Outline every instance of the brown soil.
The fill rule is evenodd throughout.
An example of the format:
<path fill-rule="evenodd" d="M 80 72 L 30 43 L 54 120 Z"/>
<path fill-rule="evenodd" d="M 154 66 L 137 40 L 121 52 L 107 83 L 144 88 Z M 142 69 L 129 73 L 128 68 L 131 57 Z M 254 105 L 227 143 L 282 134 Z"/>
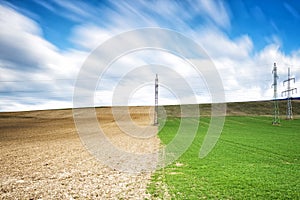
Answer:
<path fill-rule="evenodd" d="M 104 165 L 87 152 L 81 142 L 75 127 L 72 112 L 72 110 L 51 110 L 49 111 L 41 111 L 10 113 L 0 113 L 0 198 L 5 199 L 101 199 L 138 199 L 151 198 L 149 194 L 146 194 L 146 186 L 150 179 L 151 173 L 146 173 L 131 174 L 112 169 Z M 159 141 L 156 136 L 146 139 L 142 139 L 134 138 L 122 132 L 118 127 L 111 113 L 111 108 L 98 108 L 97 113 L 98 119 L 104 132 L 113 143 L 126 151 L 141 153 L 155 151 L 159 145 Z M 138 126 L 145 126 L 151 124 L 152 110 L 150 107 L 132 107 L 130 110 L 131 117 Z M 120 113 L 120 117 L 122 120 L 122 113 Z M 125 125 L 127 118 L 124 118 Z M 154 127 L 153 132 L 157 131 Z"/>

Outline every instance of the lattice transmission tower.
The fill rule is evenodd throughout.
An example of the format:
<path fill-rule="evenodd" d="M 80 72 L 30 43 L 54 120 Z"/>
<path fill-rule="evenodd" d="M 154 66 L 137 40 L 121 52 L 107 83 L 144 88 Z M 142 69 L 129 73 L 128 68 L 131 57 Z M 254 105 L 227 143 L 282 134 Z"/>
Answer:
<path fill-rule="evenodd" d="M 155 103 L 154 118 L 154 125 L 158 125 L 158 76 L 156 73 L 155 84 Z"/>
<path fill-rule="evenodd" d="M 279 109 L 277 97 L 277 79 L 278 79 L 276 63 L 274 63 L 273 72 L 272 70 L 273 76 L 273 83 L 272 85 L 274 89 L 274 94 L 273 98 L 274 106 L 274 115 L 272 124 L 275 125 L 276 125 L 280 124 Z"/>
<path fill-rule="evenodd" d="M 295 90 L 297 94 L 297 88 L 291 88 L 290 82 L 293 81 L 294 81 L 295 84 L 295 78 L 291 78 L 290 75 L 290 68 L 288 68 L 288 79 L 283 82 L 283 86 L 287 81 L 287 90 L 286 90 L 282 92 L 282 96 L 284 93 L 286 97 L 287 95 L 287 106 L 286 119 L 288 120 L 293 119 L 292 107 L 291 94 L 292 92 L 292 95 Z"/>

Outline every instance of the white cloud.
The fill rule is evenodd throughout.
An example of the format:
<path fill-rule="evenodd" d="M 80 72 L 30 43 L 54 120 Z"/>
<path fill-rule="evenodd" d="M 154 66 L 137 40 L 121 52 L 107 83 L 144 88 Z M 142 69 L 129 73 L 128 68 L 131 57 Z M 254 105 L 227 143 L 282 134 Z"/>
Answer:
<path fill-rule="evenodd" d="M 2 83 L 0 87 L 1 91 L 1 95 L 6 97 L 8 101 L 0 105 L 0 110 L 23 110 L 30 109 L 51 108 L 55 105 L 59 107 L 72 104 L 65 102 L 70 102 L 72 95 L 74 78 L 86 55 L 87 54 L 77 51 L 61 52 L 52 44 L 42 37 L 42 32 L 37 23 L 30 19 L 20 14 L 11 8 L 0 4 L 0 69 L 2 73 L 0 75 Z M 57 80 L 61 78 L 66 80 Z M 56 101 L 57 98 L 61 99 Z"/>
<path fill-rule="evenodd" d="M 43 60 L 51 57 L 55 57 L 55 47 L 51 44 L 40 37 L 41 33 L 40 29 L 35 22 L 14 11 L 13 9 L 0 5 L 0 17 L 1 21 L 0 26 L 0 42 L 1 46 L 0 53 L 0 59 L 8 61 L 17 62 L 18 64 L 28 68 L 32 67 L 35 65 L 39 65 L 39 62 L 45 62 Z"/>
<path fill-rule="evenodd" d="M 50 42 L 44 39 L 42 30 L 36 22 L 11 8 L 0 5 L 0 79 L 8 82 L 1 83 L 0 91 L 42 91 L 35 93 L 6 93 L 2 95 L 7 99 L 0 104 L 0 110 L 23 110 L 66 107 L 72 107 L 72 94 L 77 73 L 92 49 L 111 37 L 124 31 L 147 26 L 156 26 L 176 29 L 200 44 L 206 51 L 216 66 L 223 82 L 227 101 L 242 101 L 272 98 L 272 69 L 274 61 L 278 64 L 279 80 L 279 93 L 285 89 L 282 85 L 282 81 L 286 79 L 287 66 L 291 65 L 293 76 L 300 77 L 300 68 L 296 66 L 300 61 L 300 50 L 294 52 L 290 55 L 285 55 L 280 49 L 281 42 L 279 37 L 275 35 L 270 36 L 269 45 L 259 51 L 255 51 L 252 39 L 247 35 L 241 35 L 232 39 L 221 30 L 230 28 L 230 12 L 223 1 L 204 1 L 190 3 L 185 5 L 190 8 L 190 12 L 182 12 L 182 4 L 178 2 L 160 1 L 149 4 L 144 1 L 138 1 L 134 4 L 128 1 L 113 2 L 111 7 L 104 7 L 102 19 L 100 19 L 96 8 L 87 7 L 86 3 L 81 2 L 81 7 L 72 2 L 64 3 L 55 2 L 62 8 L 68 11 L 64 16 L 82 22 L 72 30 L 72 35 L 68 36 L 71 41 L 77 45 L 78 49 L 72 49 L 62 52 Z M 172 104 L 180 102 L 174 95 L 176 91 L 182 96 L 185 103 L 189 103 L 193 95 L 202 103 L 211 101 L 204 79 L 196 74 L 193 68 L 180 58 L 163 51 L 144 50 L 133 52 L 120 58 L 108 68 L 95 93 L 95 105 L 111 105 L 115 90 L 118 85 L 125 91 L 131 85 L 133 89 L 129 100 L 129 104 L 153 104 L 153 87 L 142 84 L 154 81 L 155 73 L 158 73 L 161 84 L 159 103 L 164 104 Z M 198 28 L 189 27 L 188 21 L 201 14 L 208 23 Z M 133 76 L 130 71 L 147 64 L 159 64 L 168 68 L 151 68 L 139 71 Z M 179 80 L 182 76 L 193 88 L 194 94 L 182 87 Z M 97 67 L 101 60 L 95 59 L 95 71 L 88 71 L 95 77 L 99 77 L 99 74 L 92 74 L 97 71 Z M 131 37 L 129 42 L 137 42 L 147 37 Z M 162 36 L 157 42 L 171 42 Z M 51 11 L 53 6 L 44 4 Z M 9 80 L 17 80 L 22 82 L 9 82 Z M 299 87 L 299 79 L 294 87 Z M 130 74 L 122 80 L 121 77 Z M 107 55 L 114 53 L 110 50 Z M 34 80 L 23 82 L 21 80 Z M 89 19 L 87 23 L 83 19 Z M 90 85 L 87 80 L 86 86 Z"/>
<path fill-rule="evenodd" d="M 207 52 L 210 57 L 214 59 L 217 58 L 224 57 L 238 59 L 244 59 L 248 57 L 251 53 L 253 50 L 253 44 L 251 39 L 247 35 L 243 35 L 233 40 L 232 40 L 225 34 L 217 29 L 210 27 L 206 27 L 203 29 L 198 31 L 191 36 L 207 51 Z"/>
<path fill-rule="evenodd" d="M 101 28 L 95 25 L 89 24 L 84 25 L 78 26 L 73 29 L 73 34 L 70 40 L 80 48 L 83 48 L 87 50 L 92 50 L 94 49 L 102 43 L 109 39 L 114 35 L 118 33 L 118 31 L 109 30 Z"/>

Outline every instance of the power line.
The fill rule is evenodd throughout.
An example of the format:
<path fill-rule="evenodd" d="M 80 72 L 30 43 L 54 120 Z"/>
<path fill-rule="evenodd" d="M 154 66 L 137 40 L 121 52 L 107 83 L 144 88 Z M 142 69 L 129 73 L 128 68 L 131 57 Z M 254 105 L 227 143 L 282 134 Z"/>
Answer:
<path fill-rule="evenodd" d="M 121 76 L 114 76 L 107 75 L 107 78 L 106 76 L 97 78 L 82 79 L 70 78 L 59 78 L 41 79 L 35 79 L 17 80 L 0 80 L 0 82 L 42 82 L 61 81 L 73 81 L 80 80 L 80 81 L 84 80 L 89 81 L 89 80 L 102 79 L 106 80 L 106 79 L 110 80 L 111 79 L 118 79 L 123 77 Z M 246 64 L 244 66 L 250 67 L 253 72 L 258 72 L 263 71 L 263 67 L 271 65 L 268 63 L 262 63 L 257 65 L 253 65 L 253 63 L 250 64 L 252 65 Z M 233 65 L 225 65 L 227 66 L 222 65 L 222 68 L 233 68 L 237 66 Z M 220 66 L 216 65 L 217 68 Z M 218 70 L 221 71 L 222 71 L 222 69 Z M 296 67 L 294 68 L 298 68 L 300 67 Z M 198 78 L 200 77 L 196 77 L 194 78 Z"/>
<path fill-rule="evenodd" d="M 1 83 L 6 83 L 4 82 L 11 83 L 9 82 L 16 83 L 21 82 L 19 83 L 28 82 L 48 82 L 65 81 L 91 81 L 98 80 L 98 78 L 81 79 L 74 79 L 70 78 L 70 79 L 65 78 L 65 79 L 64 78 L 60 79 L 35 79 L 19 80 L 0 80 Z M 111 80 L 121 78 L 123 77 L 105 77 L 100 79 L 101 80 Z"/>
<path fill-rule="evenodd" d="M 2 100 L 9 101 L 13 99 L 21 99 L 19 100 L 30 98 L 38 98 L 42 99 L 49 98 L 72 98 L 73 94 L 72 93 L 74 88 L 75 81 L 85 81 L 104 80 L 104 82 L 107 80 L 122 79 L 122 76 L 110 76 L 108 75 L 103 77 L 97 78 L 86 79 L 66 78 L 62 77 L 58 78 L 40 79 L 14 80 L 0 80 L 1 83 L 4 83 L 3 91 L 0 91 L 0 93 Z M 264 88 L 268 81 L 265 74 L 259 73 L 264 70 L 255 68 L 252 72 L 253 72 L 254 76 L 244 76 L 241 78 L 235 76 L 237 82 L 242 86 L 246 87 L 249 85 L 253 85 L 253 81 L 257 80 L 264 83 Z M 190 76 L 188 75 L 181 78 L 176 78 L 168 77 L 168 79 L 176 81 L 178 79 L 185 79 L 190 82 L 193 90 L 196 95 L 202 96 L 207 94 L 206 90 L 205 90 L 196 83 L 200 82 L 197 80 L 205 80 L 205 78 L 198 76 Z M 236 92 L 240 92 L 239 93 L 239 96 L 243 98 L 243 96 L 247 97 L 247 93 L 243 93 L 238 90 L 244 88 L 238 86 L 232 88 L 224 89 L 226 96 L 231 97 L 236 97 Z M 54 88 L 49 87 L 51 83 L 56 85 L 55 81 L 74 81 L 67 84 L 68 89 L 62 90 L 63 87 L 59 88 L 55 88 L 61 90 L 53 90 Z M 230 76 L 223 76 L 222 80 L 225 85 L 227 80 L 232 80 Z M 34 91 L 34 86 L 39 83 L 40 81 L 39 89 Z M 48 90 L 42 90 L 41 85 L 47 86 Z M 185 92 L 185 90 L 181 89 L 176 90 L 180 92 Z M 29 87 L 25 88 L 30 90 L 24 90 L 27 83 Z M 300 67 L 293 67 L 293 69 L 297 69 Z M 22 84 L 21 88 L 18 86 Z M 47 94 L 45 96 L 40 94 Z M 60 82 L 56 84 L 58 86 Z M 66 94 L 70 92 L 70 95 Z M 6 97 L 8 99 L 2 99 Z M 258 86 L 263 87 L 260 85 L 256 85 Z M 34 84 L 31 82 L 36 82 Z M 101 91 L 100 89 L 96 91 Z"/>

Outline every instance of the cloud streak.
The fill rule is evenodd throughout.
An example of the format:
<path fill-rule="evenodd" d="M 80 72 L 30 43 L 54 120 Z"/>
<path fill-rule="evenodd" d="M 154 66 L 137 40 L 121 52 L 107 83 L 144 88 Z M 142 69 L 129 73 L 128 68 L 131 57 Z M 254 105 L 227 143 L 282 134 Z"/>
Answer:
<path fill-rule="evenodd" d="M 42 7 L 73 22 L 71 34 L 62 36 L 74 44 L 73 48 L 62 51 L 50 41 L 45 39 L 43 27 L 33 19 L 4 4 L 0 4 L 0 76 L 1 80 L 0 95 L 5 101 L 0 102 L 0 111 L 42 109 L 72 107 L 72 94 L 77 74 L 91 51 L 108 39 L 125 31 L 145 27 L 158 27 L 176 30 L 195 41 L 204 48 L 218 69 L 224 85 L 227 101 L 241 101 L 265 99 L 272 99 L 272 72 L 273 63 L 277 62 L 280 78 L 279 82 L 284 80 L 287 73 L 287 66 L 291 66 L 293 76 L 300 77 L 300 69 L 298 65 L 300 61 L 300 49 L 289 54 L 285 54 L 281 49 L 280 37 L 276 35 L 269 36 L 277 39 L 270 40 L 268 45 L 260 50 L 255 49 L 255 41 L 247 34 L 243 34 L 233 37 L 228 34 L 233 26 L 231 16 L 232 12 L 226 2 L 201 0 L 184 2 L 178 1 L 154 1 L 150 3 L 145 1 L 119 1 L 98 5 L 92 5 L 83 1 L 69 2 L 54 1 L 48 2 L 35 1 Z M 211 99 L 203 78 L 194 76 L 192 68 L 181 58 L 166 52 L 152 51 L 139 51 L 120 58 L 107 72 L 103 79 L 104 84 L 97 86 L 95 96 L 95 106 L 110 105 L 113 94 L 122 76 L 135 67 L 151 64 L 158 64 L 170 66 L 187 80 L 195 92 L 198 103 L 210 103 Z M 132 95 L 131 104 L 152 104 L 151 86 L 145 86 Z M 171 104 L 177 101 L 174 95 L 167 90 L 162 88 L 160 104 Z M 162 70 L 159 77 L 171 85 L 176 84 L 176 79 L 166 74 Z M 142 73 L 121 84 L 144 83 Z M 294 17 L 298 17 L 287 3 L 285 7 Z M 147 76 L 154 76 L 156 72 L 147 70 Z M 285 90 L 280 84 L 279 91 Z M 294 87 L 299 87 L 299 80 Z M 199 23 L 194 26 L 195 19 Z M 139 39 L 134 37 L 132 42 Z M 166 43 L 169 40 L 161 40 Z"/>

